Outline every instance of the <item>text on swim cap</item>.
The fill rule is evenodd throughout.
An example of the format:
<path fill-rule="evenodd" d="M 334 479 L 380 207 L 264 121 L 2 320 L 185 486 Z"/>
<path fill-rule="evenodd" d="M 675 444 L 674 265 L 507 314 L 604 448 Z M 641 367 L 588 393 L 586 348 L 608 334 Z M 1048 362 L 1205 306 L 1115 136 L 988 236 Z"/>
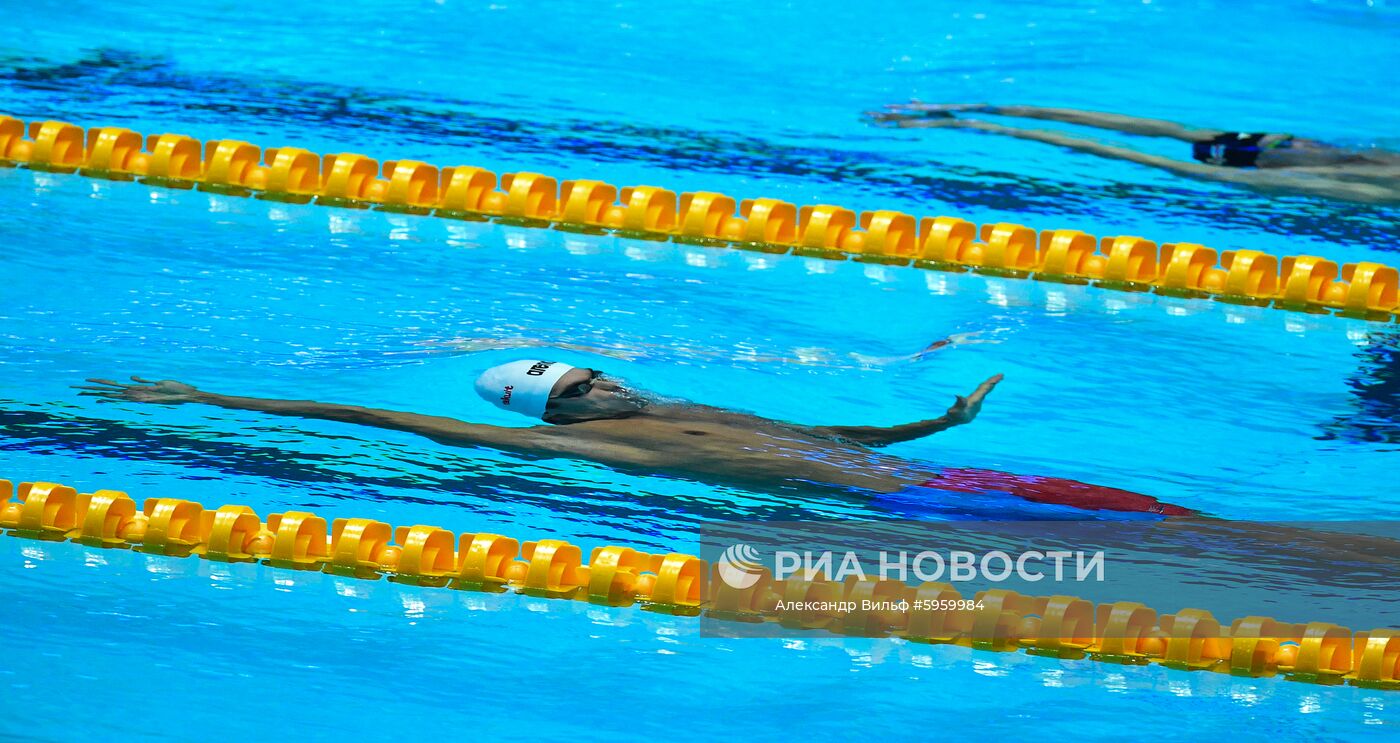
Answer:
<path fill-rule="evenodd" d="M 541 376 L 555 362 L 537 362 L 526 371 L 526 374 L 530 376 Z"/>
<path fill-rule="evenodd" d="M 512 385 L 508 385 L 504 387 L 504 393 L 501 399 L 503 405 L 509 405 L 512 395 L 513 387 Z"/>

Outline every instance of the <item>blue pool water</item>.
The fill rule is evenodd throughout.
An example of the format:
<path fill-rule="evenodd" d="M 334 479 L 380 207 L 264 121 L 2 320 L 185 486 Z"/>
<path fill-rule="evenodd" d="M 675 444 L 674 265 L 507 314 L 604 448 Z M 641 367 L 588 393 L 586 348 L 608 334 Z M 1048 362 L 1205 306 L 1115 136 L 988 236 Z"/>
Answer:
<path fill-rule="evenodd" d="M 474 531 L 690 551 L 700 525 L 717 519 L 879 516 L 854 498 L 785 496 L 612 471 L 598 465 L 447 448 L 403 434 L 203 408 L 99 404 L 67 388 L 88 376 L 175 378 L 216 392 L 356 403 L 518 426 L 470 392 L 473 375 L 489 364 L 536 352 L 614 372 L 658 392 L 804 423 L 891 424 L 934 415 L 991 373 L 1007 374 L 975 425 L 890 449 L 912 460 L 1078 479 L 1137 491 L 1235 520 L 1393 519 L 1399 341 L 1396 326 L 1091 289 L 265 202 L 11 169 L 0 171 L 0 477 L 250 505 L 263 514 L 293 508 Z M 1242 130 L 1283 130 L 1338 142 L 1396 147 L 1400 12 L 1381 3 L 982 3 L 764 8 L 630 4 L 544 8 L 445 0 L 293 8 L 271 3 L 184 5 L 31 3 L 18 23 L 0 27 L 0 113 L 219 138 L 576 177 L 1053 227 L 1396 264 L 1399 210 L 1257 195 L 1037 145 L 961 132 L 897 132 L 866 127 L 859 112 L 904 99 L 1048 104 L 1121 111 Z M 700 638 L 694 621 L 628 610 L 425 589 L 1 538 L 0 735 L 59 741 L 100 734 L 185 740 L 204 731 L 294 730 L 315 740 L 400 734 L 704 739 L 728 735 L 923 738 L 955 729 L 989 737 L 1169 735 L 1182 727 L 1237 738 L 1395 736 L 1400 702 L 1378 692 L 852 639 L 737 640 Z M 1182 145 L 1147 141 L 1148 150 L 1182 157 Z M 933 340 L 962 340 L 919 357 Z"/>

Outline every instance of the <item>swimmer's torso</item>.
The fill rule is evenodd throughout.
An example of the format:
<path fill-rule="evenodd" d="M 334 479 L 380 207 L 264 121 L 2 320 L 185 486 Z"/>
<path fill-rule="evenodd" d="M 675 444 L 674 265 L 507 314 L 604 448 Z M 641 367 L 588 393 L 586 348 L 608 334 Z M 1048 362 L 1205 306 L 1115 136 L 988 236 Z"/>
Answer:
<path fill-rule="evenodd" d="M 888 493 L 935 476 L 932 472 L 911 472 L 907 461 L 874 453 L 863 447 L 840 442 L 756 416 L 697 406 L 681 406 L 655 406 L 639 416 L 558 426 L 540 430 L 541 442 L 548 450 L 617 467 L 739 485 L 789 485 L 797 488 L 835 486 Z"/>
<path fill-rule="evenodd" d="M 1353 173 L 1359 175 L 1358 180 L 1394 179 L 1400 175 L 1400 158 L 1393 153 L 1380 150 L 1356 150 L 1333 146 L 1314 140 L 1293 137 L 1288 146 L 1264 149 L 1257 154 L 1257 167 L 1269 169 L 1318 169 L 1333 177 Z"/>

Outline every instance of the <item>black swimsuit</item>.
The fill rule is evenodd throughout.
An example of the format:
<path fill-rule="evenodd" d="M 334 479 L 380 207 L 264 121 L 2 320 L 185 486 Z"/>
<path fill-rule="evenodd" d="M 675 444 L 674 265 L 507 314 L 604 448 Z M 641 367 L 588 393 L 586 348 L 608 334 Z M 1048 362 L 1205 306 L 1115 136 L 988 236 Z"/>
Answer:
<path fill-rule="evenodd" d="M 1192 156 L 1194 160 L 1213 165 L 1242 168 L 1255 166 L 1260 153 L 1264 149 L 1259 146 L 1260 142 L 1268 133 L 1240 133 L 1224 133 L 1204 142 L 1195 142 L 1192 146 Z"/>

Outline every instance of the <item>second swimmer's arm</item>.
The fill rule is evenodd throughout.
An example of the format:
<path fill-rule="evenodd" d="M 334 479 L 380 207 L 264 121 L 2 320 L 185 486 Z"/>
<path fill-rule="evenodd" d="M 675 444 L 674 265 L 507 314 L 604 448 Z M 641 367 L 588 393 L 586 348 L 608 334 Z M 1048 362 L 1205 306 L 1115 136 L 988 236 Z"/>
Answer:
<path fill-rule="evenodd" d="M 909 104 L 894 104 L 885 108 L 894 112 L 928 112 L 934 115 L 947 114 L 980 113 L 1022 118 L 1055 121 L 1145 136 L 1164 137 L 1190 142 L 1207 141 L 1223 133 L 1219 130 L 1191 128 L 1172 121 L 1104 112 L 1065 108 L 1019 105 L 967 104 L 929 104 L 914 102 Z"/>
<path fill-rule="evenodd" d="M 896 120 L 896 125 L 902 128 L 961 128 L 972 129 L 1060 146 L 1094 155 L 1158 167 L 1185 175 L 1213 180 L 1230 181 L 1246 180 L 1241 175 L 1245 171 L 1182 161 L 1141 152 L 1128 148 L 1110 145 L 1046 130 L 1023 129 L 972 119 L 924 119 L 911 118 Z"/>
<path fill-rule="evenodd" d="M 1331 177 L 1325 172 L 1308 172 L 1301 169 L 1248 169 L 1216 166 L 1178 160 L 1044 130 L 1021 129 L 978 120 L 960 119 L 886 118 L 884 122 L 907 128 L 967 128 L 1060 146 L 1089 154 L 1156 167 L 1181 175 L 1202 180 L 1240 184 L 1265 193 L 1301 194 L 1361 203 L 1382 204 L 1400 204 L 1400 188 L 1345 181 Z"/>
<path fill-rule="evenodd" d="M 1076 109 L 1020 105 L 998 106 L 992 105 L 985 109 L 987 113 L 1013 117 L 1056 121 L 1146 136 L 1163 137 L 1189 142 L 1206 141 L 1222 133 L 1218 130 L 1192 128 L 1171 121 L 1104 112 L 1088 111 Z"/>

